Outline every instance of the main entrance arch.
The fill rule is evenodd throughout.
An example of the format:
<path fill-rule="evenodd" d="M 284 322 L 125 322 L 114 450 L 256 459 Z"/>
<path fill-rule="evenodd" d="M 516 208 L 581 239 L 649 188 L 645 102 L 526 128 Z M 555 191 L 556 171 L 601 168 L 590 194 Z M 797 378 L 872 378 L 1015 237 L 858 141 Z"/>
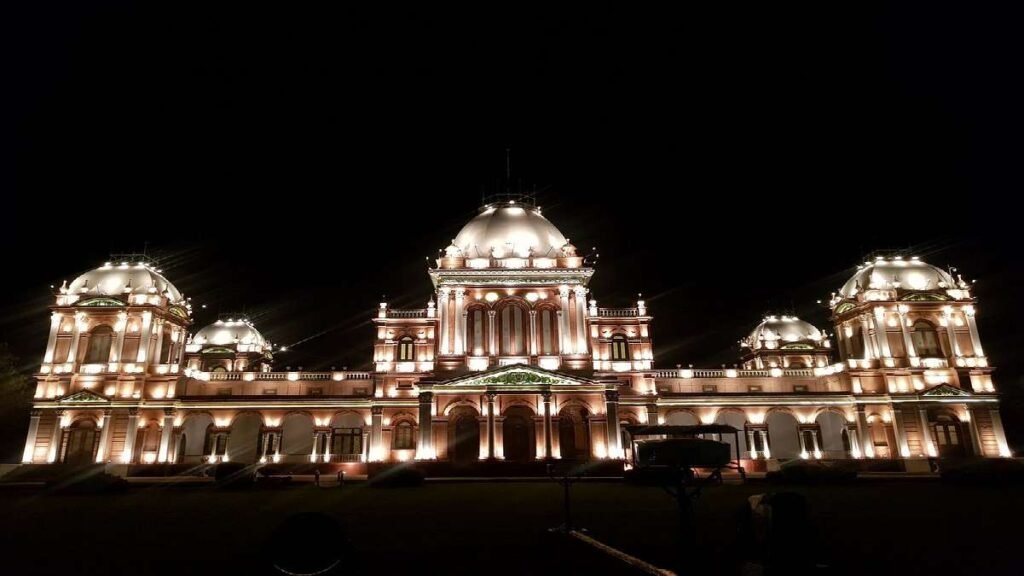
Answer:
<path fill-rule="evenodd" d="M 559 413 L 559 421 L 558 425 L 560 457 L 564 460 L 588 460 L 590 453 L 589 414 L 586 409 L 580 406 L 566 406 Z"/>
<path fill-rule="evenodd" d="M 64 461 L 65 463 L 73 465 L 84 465 L 93 463 L 93 457 L 97 435 L 96 424 L 91 420 L 79 420 L 72 425 L 69 433 Z"/>
<path fill-rule="evenodd" d="M 503 435 L 503 452 L 505 460 L 521 462 L 533 460 L 535 456 L 535 447 L 533 417 L 531 410 L 524 406 L 514 406 L 506 410 L 502 429 Z"/>
<path fill-rule="evenodd" d="M 459 406 L 452 411 L 449 418 L 449 460 L 458 463 L 468 463 L 478 461 L 480 453 L 480 427 L 478 415 L 474 409 L 467 406 Z"/>

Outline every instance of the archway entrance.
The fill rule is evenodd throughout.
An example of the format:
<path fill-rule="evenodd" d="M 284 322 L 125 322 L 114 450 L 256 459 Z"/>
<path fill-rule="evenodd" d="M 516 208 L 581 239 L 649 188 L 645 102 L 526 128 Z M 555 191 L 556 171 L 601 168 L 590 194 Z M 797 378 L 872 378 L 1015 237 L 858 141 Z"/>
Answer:
<path fill-rule="evenodd" d="M 451 461 L 458 463 L 468 463 L 478 461 L 480 452 L 480 427 L 478 418 L 475 411 L 467 407 L 461 407 L 452 412 L 449 437 L 449 457 Z"/>
<path fill-rule="evenodd" d="M 589 460 L 590 448 L 590 440 L 587 409 L 577 406 L 570 406 L 562 409 L 559 413 L 559 447 L 560 455 L 563 460 Z"/>
<path fill-rule="evenodd" d="M 67 447 L 64 462 L 71 465 L 84 465 L 91 464 L 93 460 L 93 454 L 96 438 L 96 426 L 94 422 L 90 420 L 80 420 L 72 425 L 68 439 Z"/>
<path fill-rule="evenodd" d="M 503 434 L 503 442 L 504 460 L 509 461 L 523 462 L 534 460 L 535 445 L 534 440 L 532 414 L 528 408 L 521 406 L 513 406 L 506 411 L 502 430 Z"/>

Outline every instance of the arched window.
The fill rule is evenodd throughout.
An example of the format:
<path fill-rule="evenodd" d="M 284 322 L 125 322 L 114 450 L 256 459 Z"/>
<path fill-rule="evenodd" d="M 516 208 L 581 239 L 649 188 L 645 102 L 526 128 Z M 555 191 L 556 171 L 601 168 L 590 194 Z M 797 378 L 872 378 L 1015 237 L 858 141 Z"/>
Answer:
<path fill-rule="evenodd" d="M 627 338 L 621 334 L 615 334 L 611 340 L 611 359 L 614 361 L 625 361 L 629 360 L 629 352 Z"/>
<path fill-rule="evenodd" d="M 467 315 L 467 350 L 470 355 L 477 356 L 484 356 L 489 354 L 488 346 L 486 342 L 487 334 L 485 319 L 487 315 L 487 310 L 480 308 L 476 308 L 469 311 Z"/>
<path fill-rule="evenodd" d="M 863 334 L 861 330 L 854 330 L 850 338 L 852 358 L 859 359 L 863 359 L 865 356 L 865 343 L 863 338 Z"/>
<path fill-rule="evenodd" d="M 170 359 L 170 354 L 172 342 L 170 334 L 165 332 L 162 337 L 161 343 L 161 347 L 159 359 L 159 364 L 164 364 L 169 363 Z"/>
<path fill-rule="evenodd" d="M 400 339 L 398 347 L 398 361 L 414 361 L 414 339 L 408 335 Z"/>
<path fill-rule="evenodd" d="M 499 323 L 501 331 L 500 348 L 501 355 L 522 355 L 528 353 L 526 346 L 526 331 L 528 327 L 524 310 L 516 305 L 507 305 L 499 311 Z"/>
<path fill-rule="evenodd" d="M 546 307 L 538 312 L 540 345 L 539 348 L 539 353 L 543 355 L 552 355 L 558 353 L 557 315 L 556 311 Z"/>
<path fill-rule="evenodd" d="M 930 357 L 943 357 L 942 351 L 935 328 L 931 323 L 919 319 L 913 326 L 913 342 L 918 356 L 927 358 Z"/>
<path fill-rule="evenodd" d="M 104 325 L 100 325 L 92 330 L 89 336 L 87 353 L 83 362 L 87 364 L 106 363 L 109 361 L 113 330 L 110 326 Z"/>
<path fill-rule="evenodd" d="M 401 421 L 395 426 L 393 436 L 393 449 L 410 449 L 414 448 L 413 425 L 408 421 Z"/>

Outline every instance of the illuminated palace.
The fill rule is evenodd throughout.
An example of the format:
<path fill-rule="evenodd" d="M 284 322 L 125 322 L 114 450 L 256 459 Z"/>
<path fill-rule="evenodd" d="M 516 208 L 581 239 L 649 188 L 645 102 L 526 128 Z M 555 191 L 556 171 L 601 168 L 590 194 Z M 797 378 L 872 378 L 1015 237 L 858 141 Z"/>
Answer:
<path fill-rule="evenodd" d="M 393 309 L 385 301 L 376 308 L 372 371 L 297 372 L 272 370 L 272 346 L 246 318 L 226 318 L 192 333 L 189 301 L 151 264 L 134 260 L 109 262 L 61 286 L 55 300 L 23 458 L 26 463 L 110 463 L 113 470 L 124 464 L 236 462 L 255 463 L 333 463 L 361 474 L 370 462 L 429 460 L 459 464 L 491 459 L 509 461 L 624 459 L 625 425 L 723 423 L 740 429 L 739 448 L 747 468 L 764 469 L 785 459 L 862 459 L 912 471 L 928 469 L 926 457 L 1010 456 L 998 410 L 998 398 L 975 318 L 977 305 L 968 283 L 909 254 L 865 261 L 831 298 L 832 336 L 793 316 L 767 316 L 742 341 L 742 359 L 735 369 L 655 368 L 651 311 L 642 299 L 625 308 L 602 308 L 587 288 L 595 268 L 531 202 L 502 201 L 482 207 L 428 270 L 435 290 L 420 309 Z"/>

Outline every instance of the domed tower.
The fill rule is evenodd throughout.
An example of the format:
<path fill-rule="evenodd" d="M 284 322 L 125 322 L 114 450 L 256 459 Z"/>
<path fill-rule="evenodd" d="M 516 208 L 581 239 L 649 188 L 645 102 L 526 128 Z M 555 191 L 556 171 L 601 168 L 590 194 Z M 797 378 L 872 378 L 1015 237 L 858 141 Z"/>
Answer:
<path fill-rule="evenodd" d="M 272 359 L 272 345 L 256 328 L 247 317 L 236 315 L 225 315 L 214 323 L 204 327 L 189 339 L 186 348 L 187 357 L 186 364 L 189 370 L 205 372 L 270 372 Z"/>
<path fill-rule="evenodd" d="M 788 369 L 821 368 L 828 366 L 831 352 L 831 344 L 826 335 L 811 324 L 793 316 L 777 316 L 771 315 L 764 318 L 749 335 L 740 341 L 743 352 L 742 361 L 745 369 Z"/>
<path fill-rule="evenodd" d="M 460 231 L 438 259 L 430 274 L 436 290 L 438 368 L 480 370 L 508 364 L 532 364 L 548 369 L 589 369 L 591 365 L 587 318 L 587 284 L 593 273 L 575 247 L 542 213 L 528 196 L 488 203 Z"/>
<path fill-rule="evenodd" d="M 22 461 L 72 463 L 166 461 L 173 419 L 164 409 L 175 400 L 192 308 L 179 290 L 164 277 L 155 262 L 138 255 L 122 255 L 64 284 L 57 290 L 45 354 L 38 374 L 35 401 Z M 150 422 L 144 430 L 139 427 L 142 422 Z M 146 421 L 140 416 L 148 410 Z"/>

